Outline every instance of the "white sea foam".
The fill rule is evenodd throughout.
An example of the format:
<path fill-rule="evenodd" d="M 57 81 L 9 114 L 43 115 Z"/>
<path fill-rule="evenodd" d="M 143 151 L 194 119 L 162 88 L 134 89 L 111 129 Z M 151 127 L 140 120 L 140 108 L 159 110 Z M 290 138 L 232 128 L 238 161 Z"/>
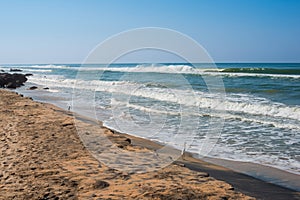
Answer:
<path fill-rule="evenodd" d="M 137 72 L 150 73 L 148 72 L 159 73 L 197 73 L 197 70 L 191 66 L 187 65 L 174 65 L 158 66 L 154 64 L 150 65 L 138 65 L 134 67 L 80 67 L 79 70 L 82 71 L 98 70 L 105 71 L 109 71 L 128 72 Z"/>
<path fill-rule="evenodd" d="M 78 68 L 78 70 L 83 71 L 93 71 L 97 70 L 104 71 L 127 72 L 144 73 L 169 73 L 192 74 L 196 75 L 219 76 L 242 77 L 261 77 L 282 78 L 293 78 L 297 79 L 300 78 L 300 75 L 280 74 L 257 73 L 234 72 L 226 72 L 222 71 L 225 69 L 212 68 L 214 67 L 208 68 L 198 68 L 188 65 L 160 65 L 152 64 L 150 65 L 138 65 L 134 67 L 82 67 Z"/>
<path fill-rule="evenodd" d="M 140 97 L 148 98 L 166 102 L 170 102 L 190 106 L 194 106 L 201 109 L 208 109 L 218 111 L 226 111 L 227 113 L 234 114 L 236 113 L 244 117 L 240 120 L 247 120 L 262 121 L 267 124 L 268 120 L 263 120 L 264 118 L 269 117 L 278 118 L 278 122 L 273 122 L 273 126 L 299 128 L 300 110 L 300 106 L 289 106 L 282 104 L 272 102 L 264 98 L 259 98 L 243 94 L 233 96 L 229 96 L 224 99 L 219 98 L 218 94 L 205 93 L 197 91 L 150 87 L 146 87 L 142 84 L 124 81 L 103 81 L 97 80 L 89 81 L 70 79 L 62 79 L 57 77 L 53 78 L 49 76 L 46 78 L 30 77 L 29 81 L 33 83 L 44 85 L 48 87 L 77 88 L 76 89 L 90 90 L 121 94 Z M 285 122 L 288 119 L 298 122 L 296 126 Z M 241 113 L 253 116 L 251 118 L 245 115 L 241 115 Z"/>
<path fill-rule="evenodd" d="M 225 72 L 219 71 L 217 72 L 205 72 L 201 75 L 211 75 L 220 76 L 237 77 L 262 77 L 279 78 L 290 78 L 299 79 L 300 77 L 300 75 L 296 75 L 280 74 L 272 74 L 254 73 L 245 73 L 235 72 L 237 73 L 231 72 Z"/>
<path fill-rule="evenodd" d="M 250 152 L 246 152 L 238 151 L 234 148 L 226 146 L 225 147 L 221 145 L 216 145 L 212 152 L 210 153 L 209 157 L 220 158 L 228 160 L 237 161 L 256 163 L 259 164 L 273 167 L 286 171 L 296 174 L 300 175 L 300 165 L 299 161 L 290 158 L 286 158 L 286 155 L 279 156 L 279 157 L 274 155 L 262 154 L 263 153 L 258 151 Z M 197 153 L 197 150 L 193 152 Z"/>
<path fill-rule="evenodd" d="M 16 68 L 25 69 L 23 68 L 27 68 L 31 69 L 29 68 L 45 69 L 69 69 L 72 67 L 65 65 L 56 65 L 51 64 L 47 65 L 6 65 L 0 66 L 0 68 L 5 69 Z"/>
<path fill-rule="evenodd" d="M 126 105 L 126 106 L 132 108 L 147 112 L 161 114 L 179 116 L 186 115 L 193 116 L 197 116 L 204 117 L 202 116 L 212 117 L 216 117 L 225 119 L 230 120 L 230 119 L 239 120 L 245 122 L 253 122 L 270 126 L 270 125 L 278 128 L 291 129 L 300 130 L 300 122 L 296 124 L 294 124 L 290 122 L 283 122 L 282 120 L 278 120 L 273 118 L 264 119 L 260 117 L 257 117 L 249 115 L 245 116 L 244 114 L 243 116 L 236 114 L 225 113 L 215 112 L 204 113 L 200 110 L 199 112 L 187 113 L 180 111 L 182 110 L 174 111 L 169 111 L 161 109 L 161 110 L 145 107 L 139 105 L 127 104 Z"/>
<path fill-rule="evenodd" d="M 22 69 L 25 73 L 26 71 L 31 72 L 52 72 L 52 70 L 50 69 L 25 69 L 27 68 L 23 69 L 22 67 Z"/>
<path fill-rule="evenodd" d="M 123 81 L 109 81 L 95 80 L 89 81 L 83 80 L 67 79 L 63 76 L 58 76 L 48 75 L 45 78 L 42 74 L 29 77 L 29 82 L 35 83 L 49 87 L 54 90 L 71 90 L 74 88 L 80 90 L 80 95 L 84 98 L 94 98 L 86 95 L 87 90 L 114 93 L 119 95 L 149 98 L 149 101 L 154 100 L 162 101 L 162 110 L 158 105 L 157 107 L 138 105 L 131 102 L 123 102 L 115 100 L 110 104 L 113 106 L 123 106 L 142 111 L 146 113 L 154 113 L 160 115 L 190 115 L 191 118 L 200 116 L 211 117 L 219 117 L 229 121 L 229 129 L 227 133 L 222 133 L 221 137 L 228 139 L 232 138 L 236 143 L 233 145 L 223 143 L 216 146 L 211 156 L 221 158 L 253 162 L 280 168 L 295 173 L 299 173 L 299 162 L 291 157 L 289 151 L 281 150 L 281 154 L 276 156 L 269 154 L 263 150 L 263 152 L 258 149 L 254 149 L 250 151 L 246 149 L 238 150 L 252 138 L 255 145 L 261 144 L 259 138 L 251 137 L 251 134 L 258 132 L 271 134 L 269 141 L 261 141 L 269 145 L 272 151 L 277 151 L 275 143 L 283 140 L 288 147 L 299 143 L 299 137 L 294 137 L 288 133 L 297 133 L 300 129 L 300 106 L 288 106 L 282 103 L 273 102 L 268 99 L 248 94 L 228 94 L 225 99 L 220 99 L 217 94 L 196 91 L 175 89 L 164 87 L 158 84 L 146 84 Z M 164 109 L 163 103 L 181 104 L 187 106 L 195 107 L 195 113 L 185 113 L 181 110 L 171 109 Z M 196 144 L 189 150 L 196 153 L 201 147 L 201 139 L 196 139 Z M 164 133 L 155 137 L 156 140 L 162 141 L 170 135 Z M 176 68 L 187 73 L 191 72 L 196 69 L 188 67 Z M 103 109 L 114 109 L 109 106 L 102 106 Z M 216 73 L 202 70 L 201 73 Z M 170 134 L 174 132 L 170 126 Z M 144 70 L 142 66 L 138 70 Z M 238 73 L 230 73 L 234 76 Z M 241 124 L 246 125 L 241 128 Z M 201 132 L 206 132 L 202 128 Z M 253 75 L 262 75 L 260 74 L 250 74 Z M 199 112 L 196 111 L 199 107 Z M 134 134 L 134 129 L 131 133 Z M 247 126 L 254 126 L 252 128 Z M 186 136 L 188 140 L 189 135 Z"/>
<path fill-rule="evenodd" d="M 110 66 L 106 67 L 88 66 L 74 67 L 66 65 L 54 65 L 50 64 L 48 65 L 27 65 L 5 66 L 1 66 L 0 70 L 1 69 L 13 68 L 30 69 L 34 68 L 37 69 L 45 69 L 49 70 L 54 69 L 65 69 L 83 71 L 111 71 L 118 72 L 141 73 L 171 73 L 188 74 L 208 76 L 216 76 L 239 77 L 259 77 L 282 78 L 290 78 L 299 79 L 300 75 L 286 74 L 278 74 L 258 73 L 236 72 L 224 72 L 224 69 L 219 69 L 215 67 L 203 68 L 196 67 L 188 65 L 174 65 L 148 64 L 137 65 L 133 67 L 112 67 Z"/>
<path fill-rule="evenodd" d="M 50 64 L 48 65 L 31 65 L 27 66 L 29 65 L 24 66 L 20 66 L 18 67 L 27 68 L 25 67 L 29 68 L 33 68 L 44 69 L 68 69 L 72 68 L 72 67 L 65 65 L 56 65 Z"/>

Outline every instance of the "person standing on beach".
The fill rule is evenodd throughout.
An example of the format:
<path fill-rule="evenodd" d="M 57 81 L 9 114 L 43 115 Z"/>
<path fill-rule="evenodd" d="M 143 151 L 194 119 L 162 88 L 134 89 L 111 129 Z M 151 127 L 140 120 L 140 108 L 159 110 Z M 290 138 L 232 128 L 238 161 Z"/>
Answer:
<path fill-rule="evenodd" d="M 71 103 L 69 101 L 67 105 L 68 107 L 68 111 L 72 110 L 71 109 Z"/>

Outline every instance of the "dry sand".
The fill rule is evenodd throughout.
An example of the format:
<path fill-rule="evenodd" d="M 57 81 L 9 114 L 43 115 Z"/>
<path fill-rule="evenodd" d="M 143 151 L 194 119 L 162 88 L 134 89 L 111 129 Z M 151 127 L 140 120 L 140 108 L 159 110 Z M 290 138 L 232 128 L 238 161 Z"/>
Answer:
<path fill-rule="evenodd" d="M 195 159 L 178 162 L 159 170 L 146 173 L 129 173 L 112 169 L 95 159 L 85 147 L 79 138 L 74 123 L 74 118 L 71 114 L 52 105 L 36 102 L 12 92 L 4 90 L 0 90 L 0 175 L 0 199 L 120 199 L 254 199 L 237 191 L 228 183 L 212 178 L 205 172 L 198 172 L 204 163 L 195 163 L 200 161 Z M 121 134 L 114 133 L 108 129 L 82 120 L 75 123 L 95 130 L 109 138 L 116 146 L 124 151 L 138 152 L 143 151 L 152 151 L 159 146 L 155 143 L 143 139 Z M 195 171 L 182 166 L 182 162 L 196 166 Z M 215 169 L 212 165 L 207 168 Z"/>

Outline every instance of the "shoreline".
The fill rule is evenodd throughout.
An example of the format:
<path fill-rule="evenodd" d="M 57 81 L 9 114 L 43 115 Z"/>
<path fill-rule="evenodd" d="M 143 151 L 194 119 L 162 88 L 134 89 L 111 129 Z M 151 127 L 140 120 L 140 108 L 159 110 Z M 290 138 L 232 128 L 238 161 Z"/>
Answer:
<path fill-rule="evenodd" d="M 230 170 L 239 174 L 247 176 L 269 184 L 273 184 L 281 188 L 285 188 L 288 190 L 298 192 L 300 191 L 300 186 L 298 181 L 299 175 L 295 174 L 276 168 L 255 163 L 251 163 L 239 161 L 233 161 L 224 159 L 207 157 L 209 158 L 200 158 L 195 154 L 187 151 L 188 156 L 191 160 L 195 160 L 202 161 L 199 163 L 208 163 L 212 166 L 222 167 L 227 170 Z M 133 140 L 140 140 L 143 142 L 139 142 L 138 145 L 143 146 L 143 145 L 150 149 L 154 150 L 158 148 L 161 148 L 164 144 L 160 142 L 137 136 L 126 133 L 120 132 L 109 127 L 102 126 L 116 133 L 125 135 Z M 102 122 L 90 117 L 80 114 L 72 112 L 74 115 L 78 116 L 83 120 L 88 123 L 94 123 L 92 124 L 102 123 Z M 56 105 L 66 113 L 69 112 L 61 105 Z M 274 178 L 274 176 L 277 172 L 281 175 L 278 177 Z M 55 98 L 51 104 L 55 104 Z M 268 173 L 266 174 L 262 174 L 261 171 Z M 289 180 L 293 180 L 291 183 L 285 179 Z M 259 171 L 252 170 L 254 169 L 259 169 Z M 47 100 L 44 100 L 45 103 L 48 103 Z M 36 92 L 35 90 L 30 92 Z M 223 179 L 220 176 L 219 179 Z M 150 141 L 151 145 L 148 144 Z"/>
<path fill-rule="evenodd" d="M 281 177 L 284 178 L 285 175 L 289 174 L 289 178 L 295 177 L 294 174 L 287 172 L 271 167 L 261 165 L 253 163 L 246 163 L 238 161 L 232 161 L 224 160 L 217 158 L 198 158 L 192 153 L 186 152 L 183 160 L 182 157 L 175 161 L 174 163 L 188 168 L 194 171 L 205 172 L 218 180 L 222 180 L 230 184 L 238 191 L 250 196 L 252 196 L 258 199 L 300 199 L 300 192 L 296 188 L 298 183 L 296 178 L 294 179 L 295 189 L 293 188 L 287 187 L 282 184 L 276 179 L 271 181 L 268 175 L 269 181 L 266 179 L 260 179 L 252 175 L 244 173 L 238 170 L 244 167 L 245 168 L 249 164 L 258 168 L 263 169 L 265 168 L 271 170 L 270 174 L 274 173 L 274 171 L 282 173 Z M 133 145 L 146 147 L 151 150 L 156 150 L 162 148 L 163 144 L 159 143 L 159 142 L 136 136 L 125 133 L 122 133 L 110 128 L 102 126 L 112 131 L 116 134 L 123 135 L 126 137 L 131 139 Z M 84 116 L 78 115 L 76 112 L 75 115 L 82 120 L 88 123 L 94 124 L 98 124 L 97 120 Z M 235 164 L 241 164 L 241 167 L 237 167 L 233 170 L 221 164 L 222 161 L 226 163 L 231 162 Z M 220 163 L 219 165 L 215 163 L 217 159 Z M 251 188 L 249 188 L 249 183 L 251 184 Z M 181 150 L 175 149 L 176 152 Z M 64 110 L 63 110 L 63 112 L 69 112 Z M 261 178 L 263 176 L 259 174 Z"/>
<path fill-rule="evenodd" d="M 230 160 L 226 159 L 210 157 L 200 157 L 195 153 L 191 152 L 187 152 L 191 157 L 216 165 L 226 168 L 241 174 L 246 175 L 265 182 L 273 184 L 280 187 L 286 188 L 292 191 L 300 192 L 300 185 L 299 178 L 300 180 L 300 175 L 278 168 L 270 166 L 257 163 Z M 56 103 L 62 99 L 56 98 L 49 99 L 47 96 L 35 101 L 46 103 L 49 103 L 58 107 L 64 111 L 68 112 L 67 109 L 62 103 Z M 104 127 L 115 132 L 126 135 L 128 137 L 139 138 L 149 141 L 153 142 L 153 146 L 157 145 L 160 147 L 164 146 L 164 143 L 135 135 L 122 132 L 118 131 L 113 128 L 102 125 Z M 93 118 L 91 113 L 80 113 L 80 114 L 70 111 L 74 114 L 81 117 L 82 120 L 85 120 L 90 123 L 94 123 L 102 122 L 98 120 Z M 38 92 L 42 92 L 43 91 L 32 90 L 34 91 L 28 90 L 30 91 L 25 91 L 25 95 L 30 97 Z M 148 146 L 147 148 L 153 148 Z M 37 96 L 40 98 L 40 95 Z M 179 151 L 178 149 L 175 150 Z"/>
<path fill-rule="evenodd" d="M 85 134 L 97 134 L 90 142 L 95 145 L 95 139 L 106 137 L 110 139 L 112 145 L 120 149 L 136 153 L 146 152 L 151 154 L 155 152 L 141 146 L 132 145 L 130 140 L 122 134 L 117 134 L 97 124 L 87 123 L 83 120 L 74 119 L 73 114 L 48 103 L 40 103 L 11 91 L 0 90 L 0 151 L 0 199 L 6 200 L 15 199 L 75 199 L 184 199 L 254 199 L 237 191 L 226 182 L 217 180 L 203 172 L 192 171 L 182 166 L 174 164 L 145 173 L 129 173 L 123 170 L 118 170 L 108 167 L 108 163 L 100 162 L 83 144 L 82 137 L 80 140 L 76 127 L 78 125 L 83 126 L 86 130 Z M 107 157 L 108 161 L 118 162 L 119 154 Z M 130 158 L 127 161 L 143 167 L 143 163 L 139 163 L 135 158 Z M 99 147 L 110 145 L 100 140 Z M 120 165 L 126 167 L 122 162 Z"/>
<path fill-rule="evenodd" d="M 199 159 L 193 157 L 191 153 L 186 153 L 185 160 L 180 159 L 174 162 L 175 165 L 186 168 L 190 169 L 196 172 L 206 172 L 213 177 L 226 182 L 232 185 L 239 192 L 255 197 L 259 199 L 299 199 L 300 197 L 299 193 L 289 189 L 272 184 L 266 182 L 228 169 L 224 167 L 209 163 Z M 133 147 L 142 147 L 147 149 L 154 150 L 161 147 L 161 145 L 153 141 L 146 139 L 122 133 L 118 133 L 115 131 L 105 127 L 100 127 L 105 130 L 112 131 L 114 136 L 121 137 L 130 138 Z M 37 104 L 41 104 L 45 106 L 54 110 L 57 115 L 61 114 L 70 117 L 74 115 L 79 116 L 80 120 L 84 123 L 99 125 L 100 122 L 65 110 L 49 103 L 40 103 L 35 101 L 31 101 Z M 248 187 L 250 183 L 251 187 Z"/>
<path fill-rule="evenodd" d="M 215 164 L 220 165 L 245 174 L 252 176 L 256 178 L 276 184 L 290 189 L 295 190 L 300 192 L 300 184 L 292 178 L 291 184 L 287 181 L 283 182 L 279 180 L 285 175 L 289 177 L 295 176 L 300 179 L 300 174 L 294 173 L 281 167 L 278 167 L 270 165 L 265 165 L 260 163 L 248 161 L 244 161 L 240 160 L 238 161 L 224 158 L 212 157 L 208 157 L 207 160 L 209 162 L 215 162 Z M 35 100 L 39 102 L 48 103 L 55 105 L 64 110 L 66 110 L 69 108 L 67 106 L 69 103 L 68 99 L 63 97 L 54 97 L 48 94 L 49 91 L 37 90 L 27 90 L 22 87 L 15 90 L 18 92 L 26 96 L 31 97 Z M 266 176 L 259 171 L 251 171 L 245 170 L 245 165 L 249 164 L 249 168 L 253 166 L 257 169 L 268 172 L 269 171 L 264 169 L 269 169 L 273 171 L 279 172 L 281 175 L 278 177 L 273 177 L 274 173 Z M 77 109 L 77 113 L 79 110 L 79 114 L 88 118 L 98 120 L 94 113 L 87 113 L 86 111 Z M 118 132 L 139 137 L 141 137 L 134 134 L 121 132 L 111 127 L 103 125 L 107 128 Z M 236 167 L 236 164 L 242 164 L 244 167 L 241 169 Z M 198 156 L 197 153 L 191 152 L 190 153 L 194 154 L 196 158 L 203 159 L 203 158 Z M 158 143 L 164 145 L 164 143 L 157 140 L 152 140 Z M 31 86 L 36 86 L 36 84 L 28 83 Z M 142 137 L 147 140 L 150 139 Z"/>
<path fill-rule="evenodd" d="M 231 170 L 235 172 L 240 173 L 265 182 L 294 191 L 300 192 L 300 175 L 282 169 L 267 165 L 263 165 L 258 163 L 231 160 L 213 157 L 199 157 L 198 153 L 188 152 L 187 150 L 186 154 L 191 158 L 205 162 Z M 153 142 L 153 146 L 157 146 L 160 148 L 165 145 L 162 141 L 153 140 L 143 137 L 122 132 L 110 127 L 104 125 L 102 126 L 113 131 L 117 133 L 126 135 L 126 137 L 139 138 L 142 140 L 150 141 Z M 176 151 L 180 151 L 180 150 L 172 146 Z M 148 146 L 147 148 L 155 149 L 155 148 Z M 91 118 L 90 121 L 96 120 Z"/>

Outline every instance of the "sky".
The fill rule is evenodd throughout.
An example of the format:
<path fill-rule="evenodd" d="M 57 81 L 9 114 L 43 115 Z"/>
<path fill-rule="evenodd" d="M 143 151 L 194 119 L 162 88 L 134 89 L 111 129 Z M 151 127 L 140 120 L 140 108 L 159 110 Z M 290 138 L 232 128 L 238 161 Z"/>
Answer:
<path fill-rule="evenodd" d="M 52 63 L 82 63 L 89 53 L 100 43 L 111 36 L 130 29 L 146 27 L 158 27 L 172 29 L 187 35 L 195 40 L 205 48 L 215 62 L 300 62 L 300 0 L 191 0 L 187 1 L 165 0 L 54 0 L 0 0 L 0 63 L 5 64 L 21 63 L 25 64 Z M 154 56 L 162 62 L 177 62 L 176 58 L 166 54 L 157 54 Z M 133 55 L 123 62 L 132 62 L 136 61 L 143 62 L 143 56 L 140 54 L 135 56 Z"/>

